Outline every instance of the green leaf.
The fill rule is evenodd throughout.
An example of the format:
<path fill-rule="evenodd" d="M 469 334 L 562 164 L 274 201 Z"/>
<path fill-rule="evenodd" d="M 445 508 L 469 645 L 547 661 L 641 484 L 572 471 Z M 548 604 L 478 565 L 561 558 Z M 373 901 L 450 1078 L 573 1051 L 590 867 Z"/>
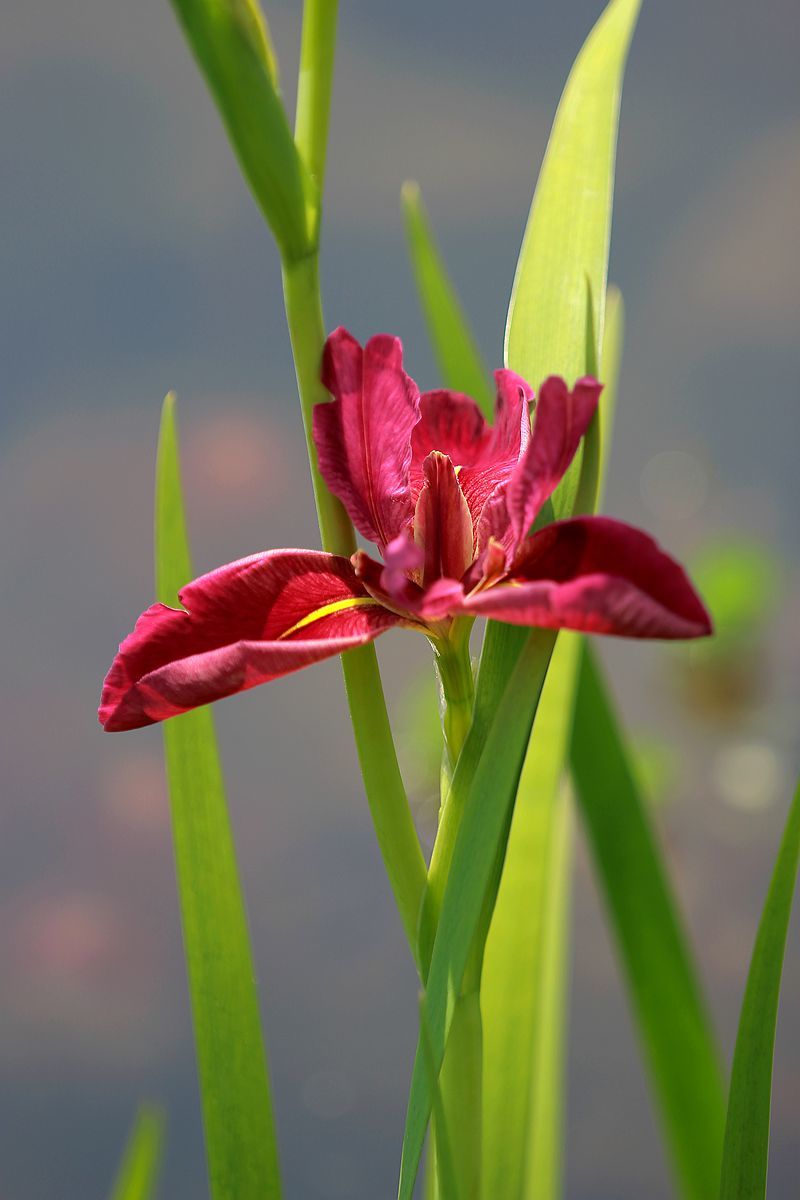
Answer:
<path fill-rule="evenodd" d="M 211 1191 L 214 1200 L 271 1200 L 280 1196 L 276 1140 L 250 941 L 211 710 L 204 708 L 171 719 L 163 725 L 177 877 L 194 1026 Z M 163 408 L 158 455 L 156 497 L 156 593 L 161 602 L 175 604 L 178 591 L 192 576 L 182 497 L 174 397 L 168 395 Z"/>
<path fill-rule="evenodd" d="M 624 66 L 641 0 L 612 0 L 591 32 L 572 69 L 558 109 L 534 195 L 515 276 L 506 329 L 506 362 L 536 388 L 551 372 L 564 376 L 570 382 L 586 371 L 586 283 L 588 279 L 593 308 L 593 325 L 597 344 L 602 346 L 619 104 Z M 557 519 L 573 512 L 580 468 L 580 454 L 552 499 Z"/>
<path fill-rule="evenodd" d="M 135 1123 L 128 1140 L 118 1174 L 111 1193 L 111 1200 L 150 1200 L 154 1195 L 163 1150 L 164 1118 L 162 1111 L 155 1106 L 143 1105 L 138 1111 Z"/>
<path fill-rule="evenodd" d="M 304 257 L 310 251 L 309 214 L 316 204 L 315 188 L 299 156 L 277 88 L 275 61 L 263 16 L 255 0 L 171 0 L 176 13 L 219 110 L 240 166 L 286 260 L 291 261 Z"/>
<path fill-rule="evenodd" d="M 494 399 L 487 372 L 438 248 L 423 204 L 419 187 L 416 183 L 408 182 L 403 186 L 401 197 L 408 245 L 416 283 L 440 373 L 447 387 L 474 397 L 488 419 L 493 419 Z"/>
<path fill-rule="evenodd" d="M 782 969 L 800 854 L 800 784 L 791 806 L 754 946 L 740 1018 L 731 1078 L 721 1177 L 720 1200 L 761 1200 L 766 1195 L 773 1058 Z"/>
<path fill-rule="evenodd" d="M 484 1115 L 483 1194 L 497 1200 L 550 1199 L 558 1195 L 560 1182 L 564 1031 L 566 1020 L 565 968 L 571 849 L 569 805 L 562 783 L 571 730 L 576 670 L 582 641 L 578 635 L 561 633 L 558 640 L 544 686 L 520 782 L 497 900 L 488 936 L 481 985 L 484 1044 Z"/>
<path fill-rule="evenodd" d="M 593 652 L 587 645 L 582 660 L 571 751 L 571 766 L 581 812 L 617 944 L 645 1057 L 683 1193 L 694 1200 L 706 1200 L 717 1193 L 724 1115 L 724 1095 L 717 1050 L 705 1006 L 664 866 L 622 737 Z"/>

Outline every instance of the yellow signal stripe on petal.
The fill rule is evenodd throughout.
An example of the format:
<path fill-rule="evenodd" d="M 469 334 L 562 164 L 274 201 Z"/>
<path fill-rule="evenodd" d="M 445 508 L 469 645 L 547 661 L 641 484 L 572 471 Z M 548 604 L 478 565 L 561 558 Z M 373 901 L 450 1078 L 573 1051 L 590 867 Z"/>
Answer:
<path fill-rule="evenodd" d="M 369 606 L 383 607 L 380 602 L 370 597 L 353 597 L 324 605 L 303 618 L 279 636 L 278 640 L 284 639 L 322 618 L 340 612 L 360 607 Z"/>

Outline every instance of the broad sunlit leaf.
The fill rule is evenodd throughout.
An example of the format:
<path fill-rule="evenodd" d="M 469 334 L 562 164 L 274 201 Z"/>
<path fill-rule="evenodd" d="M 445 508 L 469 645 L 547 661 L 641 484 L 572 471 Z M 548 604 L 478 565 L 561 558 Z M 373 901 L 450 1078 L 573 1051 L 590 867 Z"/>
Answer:
<path fill-rule="evenodd" d="M 171 0 L 175 10 L 214 99 L 245 176 L 286 260 L 302 259 L 310 249 L 307 214 L 307 198 L 312 185 L 299 156 L 277 88 L 275 59 L 264 20 L 256 0 Z"/>
<path fill-rule="evenodd" d="M 144 1104 L 138 1111 L 135 1123 L 128 1140 L 118 1174 L 111 1193 L 111 1200 L 150 1200 L 154 1197 L 157 1179 L 163 1151 L 164 1117 L 160 1109 Z"/>
<path fill-rule="evenodd" d="M 716 1195 L 724 1118 L 724 1093 L 716 1045 L 676 905 L 643 800 L 591 646 L 586 645 L 582 661 L 571 752 L 571 765 L 579 804 L 621 959 L 646 1061 L 683 1194 L 696 1200 Z"/>
<path fill-rule="evenodd" d="M 731 1078 L 719 1196 L 721 1200 L 762 1200 L 766 1196 L 773 1059 L 782 969 L 800 855 L 800 784 L 791 806 L 754 946 L 740 1018 Z"/>
<path fill-rule="evenodd" d="M 402 202 L 408 246 L 418 292 L 427 323 L 440 374 L 447 387 L 474 397 L 489 420 L 493 418 L 494 398 L 489 377 L 436 243 L 418 185 L 407 181 L 402 190 Z"/>
<path fill-rule="evenodd" d="M 252 953 L 211 710 L 206 707 L 171 719 L 163 725 L 177 878 L 192 1009 L 212 1200 L 229 1200 L 233 1197 L 276 1200 L 280 1195 L 277 1149 Z M 175 606 L 179 589 L 192 575 L 182 496 L 174 397 L 168 396 L 163 409 L 158 456 L 156 496 L 156 594 L 161 601 Z"/>

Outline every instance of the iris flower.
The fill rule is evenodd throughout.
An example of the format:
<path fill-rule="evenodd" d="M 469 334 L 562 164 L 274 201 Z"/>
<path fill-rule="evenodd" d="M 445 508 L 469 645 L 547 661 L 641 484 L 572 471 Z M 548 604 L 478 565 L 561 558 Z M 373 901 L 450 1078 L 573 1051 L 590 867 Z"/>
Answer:
<path fill-rule="evenodd" d="M 287 549 L 259 553 L 219 568 L 189 583 L 180 593 L 181 610 L 157 603 L 146 610 L 122 644 L 105 681 L 98 717 L 108 732 L 145 726 L 255 686 L 369 642 L 395 626 L 423 632 L 439 650 L 460 641 L 476 615 L 516 624 L 640 638 L 695 638 L 711 632 L 709 617 L 682 567 L 642 531 L 604 516 L 580 516 L 535 527 L 536 519 L 566 472 L 596 411 L 602 385 L 586 376 L 570 390 L 562 378 L 550 377 L 542 385 L 530 420 L 533 393 L 526 382 L 508 369 L 496 371 L 496 421 L 489 427 L 473 399 L 445 389 L 422 394 L 403 369 L 401 341 L 386 335 L 375 336 L 363 347 L 343 328 L 327 338 L 321 378 L 334 399 L 314 409 L 313 432 L 321 474 L 365 539 L 378 547 L 379 559 L 360 549 L 349 559 L 320 551 Z"/>

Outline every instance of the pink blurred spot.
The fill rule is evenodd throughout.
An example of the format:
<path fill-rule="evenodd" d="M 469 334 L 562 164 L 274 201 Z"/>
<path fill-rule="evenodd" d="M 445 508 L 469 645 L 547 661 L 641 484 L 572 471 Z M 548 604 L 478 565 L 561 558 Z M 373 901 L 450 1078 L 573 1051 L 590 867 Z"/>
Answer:
<path fill-rule="evenodd" d="M 140 751 L 118 754 L 104 771 L 99 782 L 101 807 L 113 825 L 127 833 L 146 836 L 164 834 L 169 825 L 169 812 L 164 769 L 161 757 Z"/>
<path fill-rule="evenodd" d="M 223 415 L 207 415 L 199 422 L 184 422 L 184 458 L 187 476 L 196 490 L 215 506 L 222 505 L 235 511 L 251 512 L 254 503 L 269 504 L 279 498 L 286 487 L 289 450 L 284 432 L 278 425 L 261 415 L 256 415 L 224 407 Z"/>
<path fill-rule="evenodd" d="M 118 966 L 125 940 L 119 922 L 110 912 L 106 902 L 93 897 L 77 894 L 36 900 L 21 912 L 13 928 L 11 952 L 17 967 L 27 974 L 63 979 L 103 975 L 112 967 Z"/>

